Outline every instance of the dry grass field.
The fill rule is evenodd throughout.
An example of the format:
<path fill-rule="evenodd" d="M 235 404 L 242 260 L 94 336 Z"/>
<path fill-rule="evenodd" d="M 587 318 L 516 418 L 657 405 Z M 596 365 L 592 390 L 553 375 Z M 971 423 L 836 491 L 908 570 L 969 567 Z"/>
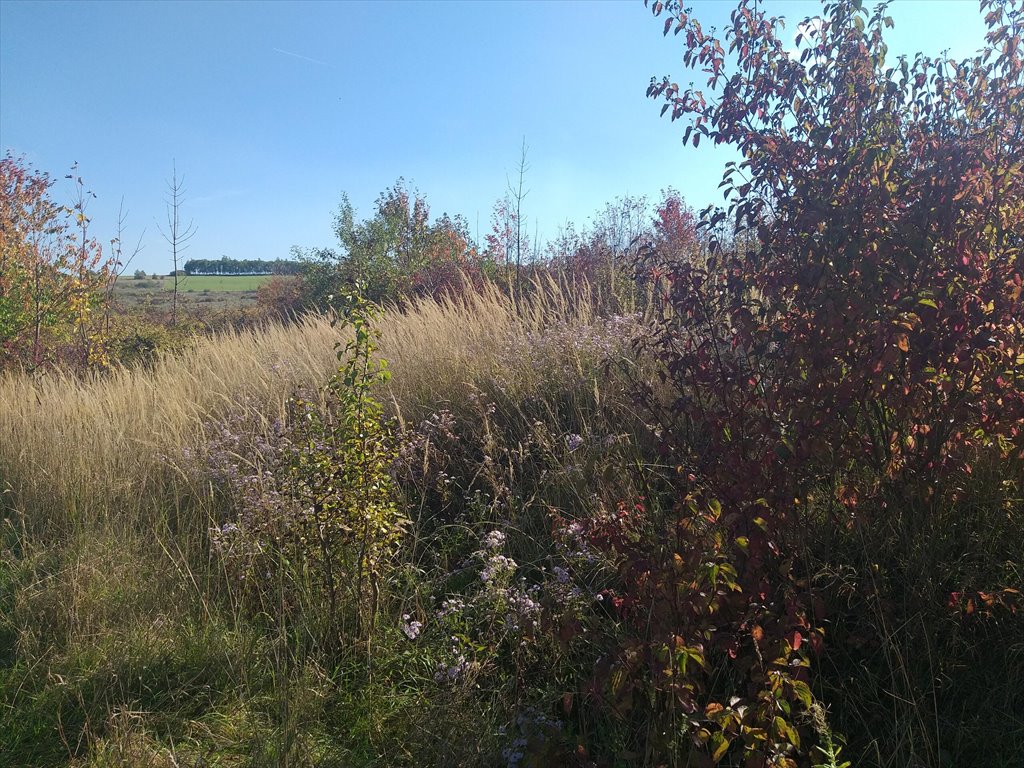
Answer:
<path fill-rule="evenodd" d="M 249 491 L 260 489 L 254 508 L 272 516 L 281 503 L 259 452 L 280 439 L 294 395 L 324 406 L 325 384 L 337 367 L 336 346 L 352 337 L 322 316 L 214 336 L 153 364 L 91 376 L 6 374 L 0 380 L 0 478 L 5 510 L 0 545 L 0 766 L 50 767 L 525 765 L 515 755 L 530 749 L 536 765 L 561 765 L 575 747 L 558 734 L 572 730 L 597 753 L 633 755 L 620 764 L 645 765 L 634 741 L 645 727 L 628 716 L 595 713 L 585 682 L 624 630 L 595 599 L 616 577 L 612 565 L 566 549 L 555 522 L 603 518 L 619 499 L 642 498 L 650 515 L 672 515 L 670 474 L 635 405 L 631 381 L 652 379 L 649 362 L 633 355 L 630 339 L 644 327 L 638 317 L 598 317 L 589 298 L 548 286 L 518 304 L 496 291 L 388 310 L 375 324 L 392 379 L 373 391 L 396 424 L 402 485 L 400 513 L 409 518 L 401 547 L 379 580 L 373 634 L 327 655 L 313 639 L 319 625 L 311 593 L 290 591 L 231 560 L 216 542 L 247 510 Z M 888 613 L 868 604 L 860 614 L 885 638 L 878 656 L 866 660 L 837 648 L 816 678 L 815 694 L 832 707 L 838 733 L 849 735 L 860 764 L 896 768 L 907 755 L 986 754 L 989 765 L 1010 767 L 1024 745 L 1017 681 L 1024 679 L 1024 647 L 1012 640 L 1012 623 L 962 628 L 912 600 L 906 623 L 891 626 Z M 923 537 L 908 515 L 854 536 L 823 522 L 806 530 L 806 562 L 821 579 L 855 588 L 863 565 L 909 573 L 905 595 L 930 593 L 937 562 L 963 578 L 1020 581 L 1019 506 L 994 506 L 1000 470 L 978 466 L 964 504 L 943 514 L 944 527 Z M 542 599 L 588 630 L 570 640 L 510 626 L 510 605 L 529 611 Z M 223 483 L 225 469 L 242 477 L 241 496 Z"/>

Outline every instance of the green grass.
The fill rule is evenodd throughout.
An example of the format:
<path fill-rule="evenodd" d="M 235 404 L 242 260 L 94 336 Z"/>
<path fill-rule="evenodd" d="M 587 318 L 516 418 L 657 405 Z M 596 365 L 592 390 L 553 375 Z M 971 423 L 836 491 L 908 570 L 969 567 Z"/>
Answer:
<path fill-rule="evenodd" d="M 186 292 L 199 292 L 207 290 L 213 292 L 242 292 L 255 291 L 262 285 L 272 279 L 272 275 L 207 276 L 206 276 L 195 275 L 179 277 L 178 290 Z M 173 290 L 174 284 L 173 278 L 167 277 L 158 282 L 166 290 Z"/>
<path fill-rule="evenodd" d="M 272 275 L 243 275 L 239 276 L 187 276 L 179 277 L 178 285 L 179 303 L 215 311 L 238 308 L 254 304 L 257 298 L 257 289 L 271 279 Z M 116 282 L 114 295 L 123 306 L 132 308 L 143 307 L 165 310 L 170 308 L 174 286 L 174 279 L 166 275 L 157 279 L 148 276 L 142 279 L 123 277 Z"/>

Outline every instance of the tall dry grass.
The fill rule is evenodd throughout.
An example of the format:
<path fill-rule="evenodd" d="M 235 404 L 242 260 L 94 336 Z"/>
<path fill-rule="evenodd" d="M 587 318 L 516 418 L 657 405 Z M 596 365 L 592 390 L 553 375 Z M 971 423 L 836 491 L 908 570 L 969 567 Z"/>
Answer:
<path fill-rule="evenodd" d="M 163 733 L 185 750 L 224 740 L 224 750 L 241 750 L 254 765 L 303 764 L 286 756 L 292 730 L 314 733 L 321 724 L 282 722 L 272 727 L 251 705 L 271 698 L 287 709 L 320 701 L 305 684 L 292 690 L 287 649 L 234 610 L 230 581 L 209 556 L 206 531 L 226 511 L 210 487 L 196 487 L 202 473 L 188 471 L 223 422 L 256 436 L 284 413 L 291 394 L 319 392 L 338 365 L 335 348 L 346 336 L 324 316 L 309 316 L 297 323 L 215 336 L 147 368 L 120 369 L 84 379 L 57 373 L 38 378 L 10 372 L 0 377 L 0 557 L 0 719 L 18 712 L 21 726 L 0 736 L 0 767 L 8 754 L 19 764 L 58 765 L 72 755 L 92 765 L 135 765 L 160 752 L 150 742 L 118 741 L 125 709 L 158 712 L 136 736 Z M 462 414 L 465 429 L 480 430 L 478 397 L 493 403 L 513 442 L 544 418 L 560 439 L 555 417 L 576 425 L 598 419 L 593 407 L 609 384 L 590 379 L 580 395 L 565 401 L 563 376 L 586 367 L 572 339 L 598 320 L 586 291 L 574 296 L 546 283 L 518 302 L 495 290 L 387 309 L 377 323 L 381 351 L 394 373 L 387 391 L 377 394 L 397 416 L 413 423 L 441 408 Z M 217 730 L 221 718 L 231 736 L 187 736 L 196 728 Z M 186 704 L 193 699 L 207 701 L 201 728 Z M 540 357 L 523 357 L 540 346 Z"/>
<path fill-rule="evenodd" d="M 202 438 L 205 422 L 241 408 L 269 415 L 282 404 L 292 388 L 321 380 L 332 367 L 335 332 L 323 317 L 311 317 L 292 327 L 272 325 L 257 332 L 228 333 L 200 342 L 180 356 L 163 358 L 151 369 L 122 369 L 84 379 L 59 373 L 38 377 L 7 373 L 0 381 L 0 478 L 7 486 L 13 503 L 30 528 L 57 534 L 84 522 L 110 516 L 133 518 L 164 495 L 162 488 L 173 475 L 173 461 Z"/>
<path fill-rule="evenodd" d="M 406 312 L 388 311 L 382 321 L 381 354 L 388 360 L 394 374 L 387 395 L 392 405 L 400 410 L 399 416 L 418 416 L 441 405 L 456 406 L 466 401 L 472 389 L 499 380 L 506 396 L 520 398 L 539 394 L 550 371 L 543 366 L 529 365 L 527 360 L 509 358 L 535 344 L 537 333 L 553 327 L 584 329 L 596 321 L 595 300 L 586 287 L 569 290 L 549 279 L 535 285 L 530 295 L 518 301 L 490 285 L 480 293 L 419 302 Z M 567 347 L 557 351 L 561 363 L 574 365 L 576 352 Z"/>
<path fill-rule="evenodd" d="M 152 368 L 121 369 L 84 379 L 55 372 L 38 378 L 11 372 L 0 377 L 0 483 L 25 527 L 54 538 L 97 520 L 130 525 L 158 513 L 154 505 L 179 503 L 183 495 L 203 491 L 190 488 L 177 468 L 186 452 L 201 444 L 210 423 L 230 416 L 250 420 L 255 432 L 283 413 L 287 399 L 298 389 L 317 390 L 336 367 L 335 347 L 343 333 L 324 316 L 311 315 L 292 325 L 271 324 L 257 331 L 223 333 L 200 342 L 183 354 L 159 360 Z M 380 320 L 381 351 L 395 373 L 385 398 L 400 414 L 416 415 L 466 395 L 469 387 L 497 371 L 510 345 L 526 343 L 529 334 L 555 322 L 584 326 L 594 319 L 586 294 L 571 297 L 552 283 L 538 286 L 530 297 L 517 302 L 493 288 L 469 296 L 416 303 L 404 309 L 389 308 Z M 517 386 L 527 389 L 539 387 L 538 370 L 520 370 Z"/>
<path fill-rule="evenodd" d="M 526 568 L 544 565 L 551 546 L 546 508 L 584 514 L 600 502 L 645 495 L 658 477 L 658 454 L 630 407 L 628 378 L 601 367 L 592 351 L 620 329 L 592 309 L 600 299 L 545 283 L 519 303 L 495 290 L 388 309 L 376 325 L 394 377 L 378 398 L 411 427 L 442 408 L 455 414 L 459 443 L 450 468 L 465 488 L 483 486 L 484 462 L 493 455 L 494 489 L 487 506 L 452 521 L 423 502 L 389 591 L 393 648 L 381 651 L 378 677 L 347 689 L 295 649 L 289 637 L 236 610 L 231 578 L 210 555 L 205 528 L 229 511 L 187 468 L 223 422 L 256 436 L 282 415 L 293 392 L 317 392 L 338 364 L 334 347 L 345 335 L 325 317 L 216 336 L 149 368 L 117 370 L 95 378 L 0 376 L 0 488 L 9 491 L 0 498 L 0 765 L 31 765 L 129 766 L 197 764 L 202 755 L 230 756 L 224 764 L 287 765 L 346 764 L 488 764 L 480 733 L 512 711 L 510 690 L 447 695 L 429 684 L 432 666 L 413 669 L 408 645 L 393 625 L 419 601 L 429 607 L 447 586 L 423 574 L 446 572 L 444 557 L 462 563 L 468 534 L 498 526 L 510 535 L 509 553 Z M 1021 514 L 1019 468 L 978 465 L 960 501 L 939 514 L 895 506 L 866 531 L 839 529 L 827 515 L 809 521 L 804 562 L 817 583 L 843 595 L 847 612 L 830 628 L 828 657 L 812 667 L 824 700 L 833 703 L 832 725 L 850 737 L 850 753 L 867 765 L 945 764 L 950 755 L 981 755 L 976 764 L 1018 766 L 1024 743 L 1019 711 L 1023 654 L 1017 617 L 962 627 L 945 607 L 949 591 L 1020 584 Z M 842 640 L 856 632 L 881 638 L 877 653 Z M 582 658 L 549 658 L 568 674 L 587 674 Z M 607 456 L 601 443 L 617 431 L 625 437 Z M 568 454 L 565 439 L 583 435 L 586 447 Z M 865 604 L 849 602 L 862 594 L 886 596 Z M 410 686 L 409 674 L 425 674 L 425 687 Z M 509 491 L 500 507 L 498 485 Z"/>

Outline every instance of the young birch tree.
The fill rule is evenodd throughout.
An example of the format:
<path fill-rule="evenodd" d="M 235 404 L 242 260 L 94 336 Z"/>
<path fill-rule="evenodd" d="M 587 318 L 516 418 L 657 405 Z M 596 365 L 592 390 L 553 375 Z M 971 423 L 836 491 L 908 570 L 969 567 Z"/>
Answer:
<path fill-rule="evenodd" d="M 167 230 L 160 229 L 162 235 L 171 248 L 173 269 L 172 327 L 176 325 L 177 317 L 179 276 L 179 255 L 188 248 L 188 243 L 195 236 L 196 230 L 193 220 L 189 220 L 187 225 L 183 224 L 180 215 L 180 209 L 183 203 L 184 195 L 184 176 L 179 181 L 176 171 L 176 163 L 172 167 L 172 179 L 168 183 L 169 198 L 167 202 Z"/>

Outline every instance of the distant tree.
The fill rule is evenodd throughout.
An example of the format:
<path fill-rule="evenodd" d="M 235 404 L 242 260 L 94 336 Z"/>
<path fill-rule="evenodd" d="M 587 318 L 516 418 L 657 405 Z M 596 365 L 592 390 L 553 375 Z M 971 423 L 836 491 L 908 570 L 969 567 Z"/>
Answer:
<path fill-rule="evenodd" d="M 520 228 L 514 204 L 507 191 L 506 194 L 494 204 L 491 215 L 491 229 L 485 237 L 487 257 L 494 263 L 503 266 L 502 273 L 510 285 L 514 282 L 512 266 L 517 234 Z"/>
<path fill-rule="evenodd" d="M 193 238 L 196 232 L 194 224 L 191 219 L 187 225 L 183 223 L 180 217 L 180 211 L 184 196 L 184 177 L 179 181 L 176 171 L 176 164 L 173 164 L 172 178 L 168 183 L 169 198 L 166 203 L 167 207 L 167 231 L 161 230 L 162 235 L 171 248 L 173 269 L 170 275 L 174 278 L 171 322 L 172 326 L 176 325 L 177 317 L 179 277 L 184 274 L 183 270 L 179 270 L 179 256 L 188 246 L 189 241 Z"/>
<path fill-rule="evenodd" d="M 305 287 L 303 278 L 298 275 L 275 275 L 268 281 L 257 288 L 257 305 L 264 315 L 277 318 L 285 318 L 293 316 L 302 309 L 305 303 Z"/>
<path fill-rule="evenodd" d="M 445 291 L 460 291 L 465 287 L 465 281 L 472 285 L 480 285 L 488 271 L 488 266 L 470 237 L 468 222 L 461 216 L 450 217 L 446 212 L 429 227 L 422 261 L 412 276 L 412 291 L 420 295 L 436 295 Z"/>
<path fill-rule="evenodd" d="M 401 301 L 409 297 L 447 290 L 461 290 L 465 278 L 478 285 L 485 275 L 494 277 L 494 265 L 472 240 L 468 223 L 463 217 L 444 214 L 431 224 L 429 206 L 422 195 L 408 189 L 403 179 L 399 180 L 377 197 L 372 217 L 360 221 L 347 195 L 343 194 L 334 218 L 334 230 L 339 244 L 334 248 L 293 249 L 294 260 L 281 262 L 276 268 L 292 270 L 299 266 L 307 306 L 324 306 L 329 296 L 361 286 L 364 296 L 377 303 Z"/>
<path fill-rule="evenodd" d="M 693 211 L 687 206 L 677 190 L 670 188 L 662 191 L 662 198 L 654 212 L 653 231 L 654 246 L 659 250 L 659 258 L 671 262 L 677 262 L 685 260 L 692 255 L 697 244 L 697 219 Z"/>
<path fill-rule="evenodd" d="M 339 253 L 333 248 L 301 248 L 294 245 L 291 251 L 293 258 L 299 266 L 302 280 L 302 307 L 323 309 L 329 306 L 332 296 L 338 296 L 343 286 L 343 280 Z"/>
<path fill-rule="evenodd" d="M 563 224 L 554 240 L 549 242 L 545 251 L 549 267 L 572 282 L 585 282 L 608 301 L 607 308 L 618 311 L 627 306 L 634 306 L 639 295 L 636 291 L 644 281 L 641 274 L 637 272 L 638 256 L 643 246 L 654 237 L 651 207 L 646 197 L 622 196 L 608 203 L 595 213 L 587 226 L 579 227 L 570 222 Z"/>
<path fill-rule="evenodd" d="M 232 259 L 223 255 L 220 260 L 204 259 L 190 259 L 183 264 L 183 271 L 188 275 L 295 275 L 301 271 L 301 264 L 295 260 Z"/>
<path fill-rule="evenodd" d="M 341 280 L 348 285 L 362 284 L 369 300 L 377 302 L 392 300 L 410 292 L 413 275 L 424 262 L 429 229 L 428 225 L 429 209 L 425 199 L 417 193 L 408 191 L 402 178 L 376 199 L 374 217 L 361 222 L 356 222 L 354 208 L 344 194 L 335 219 L 335 230 L 341 250 L 337 257 Z"/>
<path fill-rule="evenodd" d="M 126 254 L 123 244 L 124 238 L 125 222 L 127 218 L 127 212 L 124 208 L 123 197 L 119 207 L 116 236 L 111 240 L 113 268 L 108 276 L 104 290 L 105 296 L 104 334 L 109 335 L 111 322 L 111 310 L 114 305 L 114 289 L 117 279 L 124 274 L 134 259 L 143 248 L 142 242 L 144 231 L 140 235 L 132 251 Z M 145 277 L 145 272 L 141 270 L 136 270 L 135 279 L 141 279 Z M 141 272 L 141 276 L 137 273 Z"/>

